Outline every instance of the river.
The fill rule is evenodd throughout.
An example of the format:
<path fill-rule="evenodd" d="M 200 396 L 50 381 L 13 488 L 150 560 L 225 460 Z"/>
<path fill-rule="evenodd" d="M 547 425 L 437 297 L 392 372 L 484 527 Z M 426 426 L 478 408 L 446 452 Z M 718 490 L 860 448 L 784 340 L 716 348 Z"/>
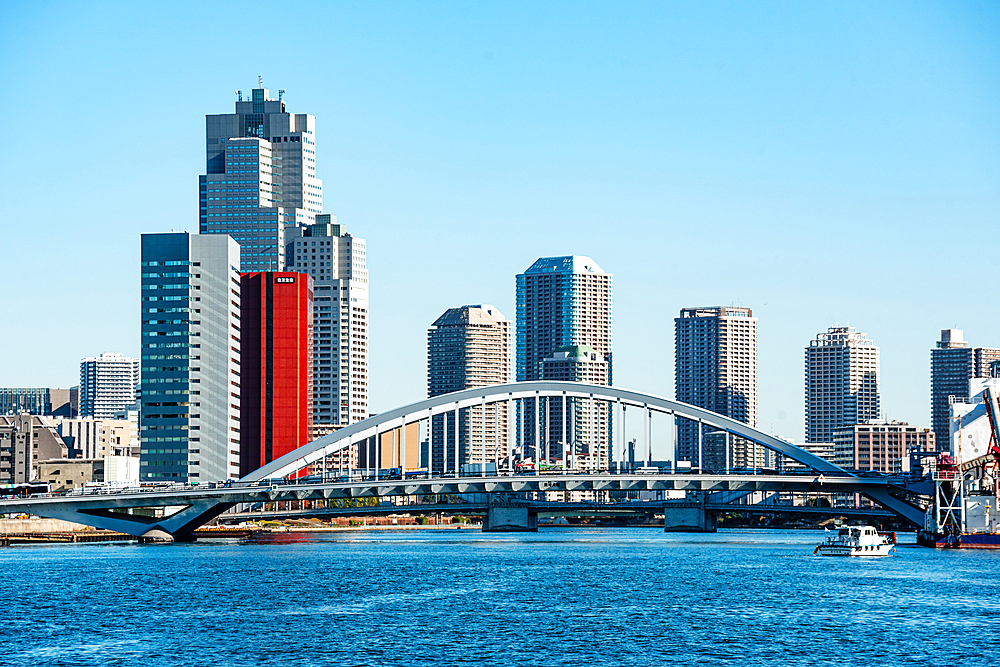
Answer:
<path fill-rule="evenodd" d="M 273 534 L 249 542 L 221 541 L 166 545 L 104 544 L 25 546 L 0 549 L 0 585 L 5 613 L 0 636 L 0 665 L 242 665 L 713 665 L 1000 665 L 1000 552 L 933 550 L 919 547 L 905 534 L 895 556 L 879 559 L 816 557 L 812 552 L 823 531 L 725 530 L 709 535 L 667 534 L 651 528 L 546 528 L 535 534 L 485 534 L 472 530 L 416 530 Z"/>

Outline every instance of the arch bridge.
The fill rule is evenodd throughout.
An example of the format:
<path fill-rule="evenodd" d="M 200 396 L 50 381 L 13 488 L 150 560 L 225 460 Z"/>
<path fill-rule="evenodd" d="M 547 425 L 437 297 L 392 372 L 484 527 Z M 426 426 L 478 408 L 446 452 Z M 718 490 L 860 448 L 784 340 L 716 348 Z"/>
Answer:
<path fill-rule="evenodd" d="M 238 504 L 298 500 L 347 500 L 477 493 L 490 494 L 489 525 L 504 527 L 500 516 L 512 517 L 507 528 L 524 528 L 529 522 L 529 508 L 517 499 L 527 493 L 542 497 L 548 492 L 674 490 L 692 491 L 704 523 L 706 494 L 722 491 L 738 494 L 787 491 L 861 494 L 915 525 L 923 526 L 923 509 L 909 501 L 913 497 L 894 480 L 859 478 L 795 445 L 743 423 L 691 405 L 622 388 L 571 382 L 539 381 L 489 386 L 445 394 L 382 413 L 331 433 L 281 457 L 236 482 L 90 496 L 66 496 L 0 502 L 0 513 L 20 512 L 62 519 L 139 536 L 165 533 L 179 540 L 194 539 L 194 530 Z M 640 410 L 648 457 L 654 412 L 697 423 L 698 470 L 684 474 L 622 469 L 627 443 L 625 416 L 630 411 Z M 806 472 L 798 475 L 720 475 L 701 472 L 704 428 L 727 432 L 799 462 Z M 462 470 L 460 450 L 463 410 L 467 429 L 465 458 L 497 464 L 502 474 Z M 425 421 L 428 445 L 424 457 L 428 468 L 411 478 L 409 471 L 421 467 L 418 424 Z M 513 474 L 512 461 L 532 453 L 534 464 L 528 475 Z M 539 462 L 562 459 L 564 468 L 544 471 Z M 341 473 L 331 478 L 332 459 Z M 450 446 L 444 430 L 453 436 Z"/>
<path fill-rule="evenodd" d="M 698 425 L 698 469 L 703 468 L 703 435 L 705 426 L 734 435 L 775 451 L 819 473 L 847 474 L 843 469 L 793 444 L 738 421 L 689 404 L 622 388 L 573 382 L 531 381 L 469 389 L 438 396 L 382 413 L 329 434 L 279 458 L 248 475 L 242 481 L 289 477 L 335 454 L 344 453 L 383 434 L 392 434 L 394 440 L 388 448 L 380 443 L 360 454 L 364 461 L 352 461 L 359 469 L 420 468 L 419 460 L 406 460 L 408 450 L 412 453 L 417 442 L 406 443 L 410 426 L 425 421 L 431 444 L 438 435 L 453 435 L 450 448 L 445 436 L 440 464 L 431 463 L 431 473 L 452 474 L 460 471 L 458 447 L 462 410 L 474 429 L 478 420 L 479 442 L 466 442 L 479 453 L 481 463 L 511 460 L 519 448 L 521 454 L 534 453 L 535 462 L 554 456 L 568 463 L 576 454 L 578 432 L 590 436 L 590 442 L 582 442 L 593 454 L 583 463 L 577 462 L 576 468 L 595 470 L 601 457 L 621 464 L 626 445 L 625 415 L 629 409 L 643 410 L 645 444 L 648 456 L 651 434 L 650 421 L 654 413 L 690 420 Z M 617 434 L 610 433 L 617 414 Z M 559 437 L 562 433 L 573 433 L 571 438 Z M 541 466 L 535 465 L 535 472 L 541 474 Z M 442 434 L 444 428 L 454 432 Z"/>

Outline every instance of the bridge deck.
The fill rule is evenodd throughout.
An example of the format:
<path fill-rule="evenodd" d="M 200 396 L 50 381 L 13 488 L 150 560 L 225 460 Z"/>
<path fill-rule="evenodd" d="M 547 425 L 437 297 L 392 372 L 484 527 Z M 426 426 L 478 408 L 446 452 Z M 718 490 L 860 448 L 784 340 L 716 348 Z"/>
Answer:
<path fill-rule="evenodd" d="M 616 474 L 576 474 L 557 474 L 474 477 L 439 477 L 399 480 L 355 480 L 297 484 L 237 483 L 230 486 L 207 485 L 172 489 L 0 500 L 0 514 L 23 513 L 62 519 L 142 535 L 155 528 L 173 535 L 180 533 L 188 534 L 233 506 L 244 503 L 269 503 L 286 501 L 323 500 L 464 494 L 532 494 L 548 492 L 603 491 L 646 491 L 859 493 L 874 500 L 914 524 L 922 525 L 923 510 L 895 497 L 905 490 L 889 479 L 812 475 Z M 143 508 L 162 508 L 157 512 L 149 513 Z"/>

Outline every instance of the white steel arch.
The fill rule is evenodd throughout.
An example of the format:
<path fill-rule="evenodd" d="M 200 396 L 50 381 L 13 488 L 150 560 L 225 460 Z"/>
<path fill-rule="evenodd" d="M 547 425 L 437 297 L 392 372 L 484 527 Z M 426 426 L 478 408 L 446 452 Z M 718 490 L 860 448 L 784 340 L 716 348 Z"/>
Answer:
<path fill-rule="evenodd" d="M 661 397 L 611 386 L 593 385 L 579 382 L 529 381 L 469 389 L 442 395 L 379 414 L 341 429 L 301 447 L 260 468 L 241 480 L 246 482 L 285 477 L 295 473 L 335 452 L 406 424 L 471 407 L 506 401 L 555 397 L 598 399 L 615 405 L 632 406 L 689 419 L 742 437 L 778 452 L 818 472 L 848 474 L 843 469 L 792 444 L 748 425 L 705 409 Z"/>

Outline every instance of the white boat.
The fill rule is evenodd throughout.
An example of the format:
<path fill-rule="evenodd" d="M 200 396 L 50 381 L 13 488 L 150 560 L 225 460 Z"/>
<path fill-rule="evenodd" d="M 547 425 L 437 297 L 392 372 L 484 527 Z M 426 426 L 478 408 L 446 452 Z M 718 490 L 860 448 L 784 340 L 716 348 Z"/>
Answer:
<path fill-rule="evenodd" d="M 836 536 L 827 537 L 825 542 L 816 547 L 813 553 L 825 556 L 886 556 L 891 554 L 895 547 L 895 539 L 891 540 L 885 535 L 879 534 L 877 530 L 869 526 L 840 527 Z"/>

